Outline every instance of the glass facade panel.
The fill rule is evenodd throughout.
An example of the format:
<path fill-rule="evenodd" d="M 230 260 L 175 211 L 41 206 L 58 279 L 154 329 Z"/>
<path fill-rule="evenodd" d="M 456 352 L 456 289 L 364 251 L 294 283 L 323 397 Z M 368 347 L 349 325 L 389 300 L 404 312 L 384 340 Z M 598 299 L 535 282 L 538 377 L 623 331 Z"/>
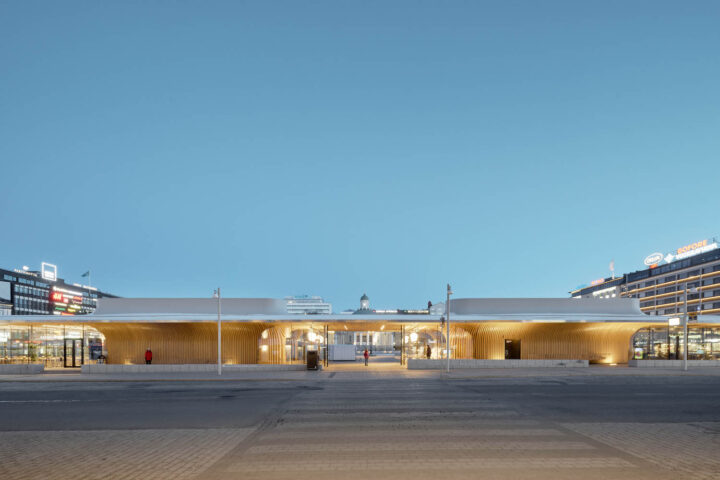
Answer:
<path fill-rule="evenodd" d="M 682 326 L 656 329 L 642 329 L 633 336 L 633 359 L 682 359 L 684 350 L 683 329 Z M 702 327 L 691 326 L 688 331 L 688 360 L 720 360 L 720 328 Z"/>
<path fill-rule="evenodd" d="M 66 363 L 66 340 L 77 340 L 77 349 L 69 355 L 75 356 L 74 366 L 78 366 L 82 364 L 97 363 L 98 359 L 102 353 L 105 342 L 103 335 L 93 328 L 85 326 L 47 325 L 38 324 L 24 325 L 0 324 L 0 363 L 9 364 L 37 363 L 42 364 L 47 368 L 62 368 Z"/>

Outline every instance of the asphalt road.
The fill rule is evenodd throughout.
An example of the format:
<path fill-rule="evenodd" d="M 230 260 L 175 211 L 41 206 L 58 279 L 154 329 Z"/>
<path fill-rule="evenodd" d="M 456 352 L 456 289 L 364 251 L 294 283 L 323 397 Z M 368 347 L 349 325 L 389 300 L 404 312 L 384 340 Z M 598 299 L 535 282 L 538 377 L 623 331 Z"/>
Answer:
<path fill-rule="evenodd" d="M 440 387 L 448 396 L 448 404 L 481 396 L 492 399 L 531 417 L 560 422 L 720 422 L 720 376 L 664 377 L 575 377 L 454 380 L 398 378 L 355 382 L 335 382 L 331 379 L 316 381 L 184 382 L 0 383 L 0 431 L 17 430 L 63 430 L 143 428 L 203 428 L 248 427 L 259 424 L 266 416 L 281 407 L 292 406 L 292 399 L 300 393 L 308 393 L 319 406 L 323 404 L 325 392 L 341 388 L 358 390 L 357 407 L 375 403 L 384 393 L 405 395 L 417 401 L 423 401 L 425 390 L 431 392 Z M 372 387 L 366 396 L 362 394 L 364 384 Z"/>
<path fill-rule="evenodd" d="M 688 473 L 697 478 L 720 478 L 720 376 L 593 376 L 471 379 L 411 378 L 400 376 L 373 380 L 339 380 L 324 375 L 321 380 L 212 382 L 95 382 L 0 383 L 0 445 L 10 441 L 14 447 L 0 447 L 0 478 L 24 478 L 61 472 L 97 462 L 97 478 L 147 478 L 149 467 L 157 478 L 212 478 L 287 478 L 288 473 L 311 473 L 314 478 L 365 478 L 369 476 L 401 478 L 436 478 L 440 472 L 452 478 L 552 478 L 611 478 L 630 474 L 634 478 L 671 478 Z M 102 442 L 102 448 L 116 450 L 117 465 L 108 467 L 106 455 L 101 462 L 93 449 Z M 151 459 L 137 460 L 150 448 L 155 449 Z M 63 461 L 47 468 L 55 456 Z"/>

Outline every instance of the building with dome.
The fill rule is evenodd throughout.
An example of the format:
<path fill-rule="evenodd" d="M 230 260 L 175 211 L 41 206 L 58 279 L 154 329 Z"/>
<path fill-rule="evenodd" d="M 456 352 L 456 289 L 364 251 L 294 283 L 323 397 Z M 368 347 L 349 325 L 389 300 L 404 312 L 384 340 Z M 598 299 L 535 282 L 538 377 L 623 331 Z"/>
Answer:
<path fill-rule="evenodd" d="M 374 311 L 370 309 L 370 305 L 369 298 L 366 293 L 363 293 L 363 294 L 360 299 L 360 308 L 353 313 L 356 314 L 370 314 L 374 313 Z"/>

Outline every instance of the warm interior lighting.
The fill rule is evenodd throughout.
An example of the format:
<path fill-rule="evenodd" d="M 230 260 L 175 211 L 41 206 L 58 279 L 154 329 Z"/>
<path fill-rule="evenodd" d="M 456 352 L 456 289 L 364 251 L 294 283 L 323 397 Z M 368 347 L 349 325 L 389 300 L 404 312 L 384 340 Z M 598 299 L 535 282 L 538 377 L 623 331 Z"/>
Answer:
<path fill-rule="evenodd" d="M 414 332 L 412 332 L 410 336 L 411 341 L 413 342 L 417 341 L 418 337 L 418 334 Z"/>

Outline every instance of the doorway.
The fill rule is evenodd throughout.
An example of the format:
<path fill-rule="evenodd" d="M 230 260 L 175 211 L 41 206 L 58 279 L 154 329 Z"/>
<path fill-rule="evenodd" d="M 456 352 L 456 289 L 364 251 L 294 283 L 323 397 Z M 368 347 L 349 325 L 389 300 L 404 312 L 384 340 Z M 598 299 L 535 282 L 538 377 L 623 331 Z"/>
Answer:
<path fill-rule="evenodd" d="M 79 368 L 84 362 L 84 347 L 82 339 L 64 339 L 64 368 Z"/>
<path fill-rule="evenodd" d="M 521 340 L 517 339 L 505 339 L 505 359 L 521 359 Z"/>

